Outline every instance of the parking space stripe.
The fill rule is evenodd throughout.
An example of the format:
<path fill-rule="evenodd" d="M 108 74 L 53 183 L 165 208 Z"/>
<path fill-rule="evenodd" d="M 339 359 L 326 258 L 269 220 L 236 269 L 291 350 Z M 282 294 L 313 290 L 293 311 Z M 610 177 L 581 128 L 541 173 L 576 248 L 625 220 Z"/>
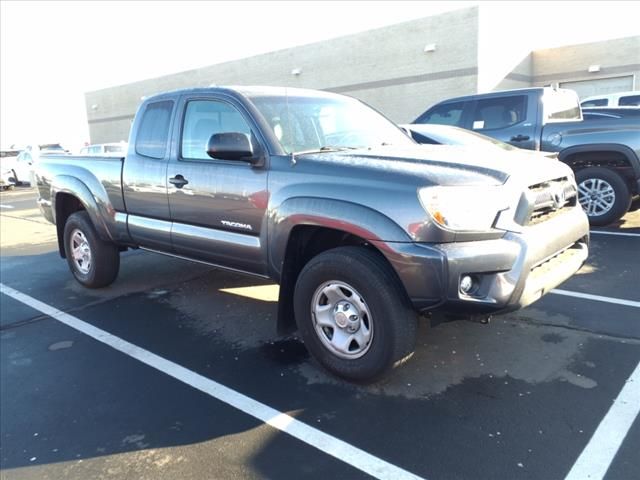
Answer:
<path fill-rule="evenodd" d="M 599 234 L 606 235 L 619 236 L 640 237 L 640 233 L 619 232 L 613 232 L 603 231 L 591 230 L 590 233 L 593 234 Z"/>
<path fill-rule="evenodd" d="M 11 205 L 0 204 L 0 208 L 11 209 L 15 208 Z"/>
<path fill-rule="evenodd" d="M 598 480 L 603 479 L 629 430 L 640 412 L 640 362 L 625 384 L 622 390 L 605 416 L 570 471 L 564 480 Z"/>
<path fill-rule="evenodd" d="M 241 411 L 281 431 L 378 479 L 385 480 L 421 480 L 418 476 L 366 452 L 350 444 L 299 421 L 287 414 L 279 411 L 199 374 L 111 334 L 77 318 L 5 285 L 0 282 L 0 292 L 78 331 L 192 387 Z"/>
<path fill-rule="evenodd" d="M 640 301 L 635 301 L 615 298 L 578 292 L 564 290 L 558 289 L 554 289 L 549 293 L 574 297 L 603 302 L 616 304 L 628 306 L 638 308 L 640 308 Z"/>

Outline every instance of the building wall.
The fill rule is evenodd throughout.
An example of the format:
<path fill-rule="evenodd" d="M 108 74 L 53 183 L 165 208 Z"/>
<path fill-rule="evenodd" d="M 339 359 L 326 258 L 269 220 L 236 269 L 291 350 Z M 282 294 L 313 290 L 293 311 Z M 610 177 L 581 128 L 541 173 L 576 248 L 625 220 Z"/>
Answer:
<path fill-rule="evenodd" d="M 126 124 L 131 121 L 142 98 L 160 92 L 180 88 L 212 85 L 274 85 L 321 89 L 347 94 L 363 100 L 398 122 L 409 122 L 433 103 L 450 96 L 474 93 L 477 87 L 478 57 L 478 7 L 473 7 L 330 40 L 274 52 L 87 93 L 86 100 L 91 139 L 93 143 L 121 140 Z M 424 52 L 425 44 L 436 44 L 436 51 Z M 302 74 L 295 76 L 291 73 L 293 69 L 300 69 Z"/>
<path fill-rule="evenodd" d="M 522 81 L 522 75 L 531 76 L 529 56 L 532 49 L 532 35 L 528 33 L 533 28 L 527 22 L 516 21 L 509 21 L 515 15 L 521 17 L 528 7 L 517 5 L 518 2 L 498 2 L 495 4 L 483 5 L 479 12 L 478 61 L 479 67 L 477 93 L 484 93 L 504 88 L 500 85 L 508 77 L 507 88 L 517 88 L 528 87 L 529 79 Z"/>
<path fill-rule="evenodd" d="M 524 59 L 495 86 L 494 91 L 532 87 L 533 67 L 533 54 L 529 53 Z"/>
<path fill-rule="evenodd" d="M 486 15 L 477 6 L 334 39 L 173 74 L 91 92 L 85 95 L 91 139 L 94 144 L 127 139 L 132 119 L 143 97 L 164 91 L 215 84 L 222 85 L 274 85 L 321 89 L 347 94 L 363 100 L 398 123 L 408 123 L 429 107 L 446 98 L 480 92 L 573 82 L 574 88 L 585 90 L 615 88 L 614 83 L 593 83 L 599 79 L 632 76 L 635 89 L 640 89 L 640 36 L 528 52 L 521 42 L 505 42 L 505 38 L 518 38 L 517 26 L 504 26 L 500 15 Z M 587 73 L 589 65 L 600 65 L 600 73 Z M 435 51 L 423 51 L 426 44 L 435 44 Z M 292 75 L 292 69 L 300 69 L 300 75 Z"/>
<path fill-rule="evenodd" d="M 640 89 L 640 36 L 635 36 L 598 42 L 567 46 L 557 48 L 534 51 L 532 59 L 533 70 L 532 85 L 539 86 L 569 82 L 590 82 L 598 80 L 619 77 L 633 76 L 633 89 Z M 600 65 L 600 72 L 589 73 L 588 68 L 592 65 Z"/>

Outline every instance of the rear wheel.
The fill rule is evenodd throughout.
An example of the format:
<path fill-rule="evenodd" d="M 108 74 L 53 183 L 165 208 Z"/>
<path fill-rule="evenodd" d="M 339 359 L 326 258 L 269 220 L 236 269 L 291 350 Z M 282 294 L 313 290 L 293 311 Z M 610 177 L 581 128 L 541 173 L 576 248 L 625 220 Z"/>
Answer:
<path fill-rule="evenodd" d="M 578 200 L 589 218 L 590 225 L 603 226 L 618 220 L 624 216 L 628 210 L 632 199 L 629 189 L 623 178 L 615 171 L 602 167 L 589 167 L 576 172 L 576 180 L 578 187 Z"/>
<path fill-rule="evenodd" d="M 295 290 L 294 303 L 296 321 L 306 346 L 315 359 L 330 372 L 349 380 L 367 382 L 375 380 L 387 371 L 410 357 L 414 350 L 417 324 L 417 316 L 401 288 L 393 271 L 381 256 L 362 247 L 340 247 L 320 254 L 307 263 L 298 277 Z"/>
<path fill-rule="evenodd" d="M 69 216 L 65 225 L 64 234 L 64 245 L 66 257 L 71 271 L 78 282 L 89 288 L 98 288 L 106 286 L 112 283 L 118 275 L 120 260 L 118 248 L 114 244 L 102 241 L 97 234 L 86 211 L 80 211 Z"/>

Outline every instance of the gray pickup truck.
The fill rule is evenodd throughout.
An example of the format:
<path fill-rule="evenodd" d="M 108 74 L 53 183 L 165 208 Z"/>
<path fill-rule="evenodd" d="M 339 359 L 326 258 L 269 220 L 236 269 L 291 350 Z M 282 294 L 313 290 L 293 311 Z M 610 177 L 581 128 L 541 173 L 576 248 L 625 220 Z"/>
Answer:
<path fill-rule="evenodd" d="M 413 353 L 418 315 L 436 310 L 477 319 L 527 306 L 575 273 L 587 258 L 589 235 L 587 218 L 577 202 L 577 189 L 571 168 L 555 160 L 513 162 L 510 153 L 488 157 L 461 147 L 418 145 L 385 117 L 355 99 L 331 93 L 271 87 L 238 87 L 182 90 L 147 98 L 141 105 L 132 126 L 126 158 L 44 156 L 37 165 L 36 176 L 40 207 L 45 217 L 57 226 L 60 256 L 65 257 L 76 280 L 90 288 L 107 286 L 117 278 L 121 250 L 139 248 L 274 280 L 280 285 L 278 330 L 298 329 L 309 351 L 328 370 L 349 380 L 370 381 L 409 357 Z"/>
<path fill-rule="evenodd" d="M 487 93 L 447 99 L 428 109 L 413 122 L 417 124 L 444 124 L 465 128 L 503 141 L 524 149 L 539 150 L 558 153 L 558 158 L 573 169 L 579 188 L 579 200 L 593 225 L 606 225 L 620 219 L 628 211 L 633 196 L 640 194 L 640 117 L 632 107 L 614 114 L 589 110 L 588 120 L 584 122 L 577 94 L 572 90 L 538 87 Z"/>

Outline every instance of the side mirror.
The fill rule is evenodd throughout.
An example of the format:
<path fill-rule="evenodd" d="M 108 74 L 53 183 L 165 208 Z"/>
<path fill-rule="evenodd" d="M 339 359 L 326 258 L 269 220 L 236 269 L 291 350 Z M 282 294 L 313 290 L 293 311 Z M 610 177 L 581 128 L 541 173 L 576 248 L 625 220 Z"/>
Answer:
<path fill-rule="evenodd" d="M 208 144 L 207 153 L 211 158 L 227 160 L 235 160 L 246 161 L 252 164 L 257 163 L 259 159 L 255 157 L 251 140 L 248 134 L 235 132 L 215 133 L 210 138 Z"/>

